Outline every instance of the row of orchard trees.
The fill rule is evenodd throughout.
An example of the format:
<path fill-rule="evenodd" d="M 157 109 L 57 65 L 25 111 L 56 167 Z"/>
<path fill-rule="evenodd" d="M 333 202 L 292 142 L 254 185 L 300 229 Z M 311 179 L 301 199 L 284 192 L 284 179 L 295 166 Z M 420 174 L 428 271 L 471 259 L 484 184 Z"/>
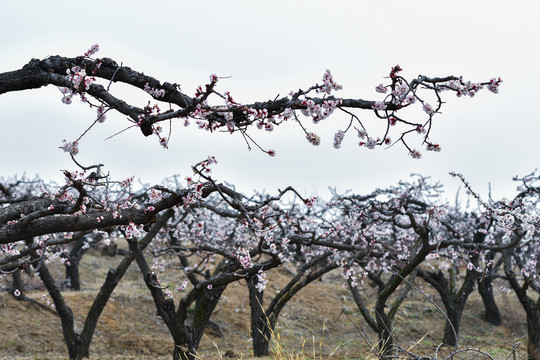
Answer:
<path fill-rule="evenodd" d="M 215 161 L 211 157 L 194 167 L 201 177 L 197 180 L 189 179 L 188 186 L 178 187 L 175 181 L 134 193 L 128 183 L 89 181 L 70 173 L 67 185 L 52 193 L 49 187 L 38 181 L 4 181 L 2 203 L 8 205 L 0 209 L 0 220 L 7 225 L 0 229 L 3 241 L 4 256 L 0 261 L 0 271 L 5 274 L 25 272 L 38 275 L 48 290 L 62 323 L 63 333 L 71 358 L 78 359 L 88 355 L 93 333 L 102 310 L 127 269 L 135 261 L 154 300 L 157 312 L 167 326 L 175 345 L 174 358 L 189 358 L 195 353 L 204 330 L 227 285 L 240 279 L 248 283 L 254 353 L 258 356 L 268 354 L 268 341 L 282 309 L 298 291 L 331 270 L 340 268 L 361 314 L 367 323 L 379 336 L 381 353 L 390 353 L 398 346 L 393 337 L 392 320 L 416 279 L 421 278 L 438 292 L 444 306 L 447 322 L 442 343 L 457 346 L 461 314 L 476 283 L 484 301 L 487 320 L 498 326 L 500 320 L 491 285 L 493 279 L 504 279 L 515 293 L 526 312 L 530 359 L 535 358 L 540 348 L 540 320 L 538 294 L 538 223 L 539 177 L 534 174 L 521 178 L 521 190 L 512 201 L 482 202 L 475 212 L 438 203 L 441 188 L 421 178 L 386 189 L 379 189 L 365 196 L 336 194 L 329 202 L 302 198 L 290 187 L 273 196 L 263 195 L 246 196 L 202 173 Z M 76 332 L 71 311 L 64 301 L 58 286 L 60 279 L 53 279 L 44 260 L 49 257 L 64 258 L 72 287 L 77 287 L 77 265 L 85 249 L 92 243 L 119 236 L 126 237 L 131 250 L 117 267 L 110 270 L 87 315 L 82 331 Z M 142 253 L 151 243 L 154 256 L 174 256 L 181 265 L 186 282 L 177 286 L 186 289 L 186 295 L 176 304 L 160 284 L 159 274 Z M 266 271 L 287 263 L 297 271 L 289 283 L 269 299 L 265 299 Z M 11 292 L 21 300 L 25 299 L 22 281 L 13 281 Z M 368 281 L 377 286 L 376 299 L 367 299 L 363 286 Z M 303 201 L 284 201 L 287 192 Z M 187 321 L 189 308 L 194 309 L 193 321 Z M 105 225 L 99 230 L 91 230 L 97 223 Z M 35 219 L 29 223 L 24 222 L 27 216 Z M 146 226 L 136 226 L 134 220 Z M 374 302 L 373 310 L 368 304 Z"/>
<path fill-rule="evenodd" d="M 461 77 L 418 77 L 409 81 L 400 75 L 401 67 L 393 67 L 386 83 L 375 87 L 382 100 L 340 99 L 331 94 L 341 88 L 327 70 L 321 83 L 274 100 L 242 105 L 227 92 L 217 92 L 218 76 L 212 75 L 209 83 L 198 88 L 193 98 L 183 93 L 178 85 L 160 81 L 107 58 L 92 58 L 99 48 L 94 46 L 82 56 L 73 58 L 54 56 L 41 60 L 33 59 L 21 69 L 0 74 L 0 94 L 50 85 L 58 86 L 63 95 L 62 101 L 68 105 L 76 95 L 97 111 L 97 118 L 79 139 L 64 143 L 63 148 L 84 171 L 65 172 L 66 183 L 58 187 L 43 182 L 4 178 L 0 184 L 0 273 L 13 275 L 12 295 L 24 299 L 22 272 L 39 276 L 49 292 L 62 323 L 63 334 L 71 359 L 87 357 L 99 316 L 128 267 L 135 261 L 174 342 L 174 359 L 193 358 L 205 328 L 227 284 L 240 280 L 248 282 L 254 351 L 257 356 L 268 353 L 268 339 L 282 309 L 298 291 L 331 270 L 340 268 L 362 315 L 379 337 L 380 354 L 386 355 L 398 345 L 393 339 L 392 320 L 417 278 L 422 278 L 440 293 L 448 317 L 443 342 L 457 344 L 461 312 L 476 282 L 479 286 L 492 322 L 498 321 L 491 285 L 493 278 L 504 278 L 515 292 L 527 313 L 530 358 L 537 358 L 540 347 L 539 302 L 534 302 L 530 292 L 538 292 L 537 178 L 534 174 L 521 179 L 523 189 L 513 202 L 479 202 L 479 209 L 472 212 L 438 203 L 438 188 L 422 179 L 362 196 L 337 194 L 328 202 L 303 198 L 293 187 L 268 195 L 257 194 L 247 196 L 209 177 L 213 156 L 192 167 L 195 175 L 184 182 L 174 178 L 161 185 L 134 191 L 130 179 L 118 182 L 103 173 L 102 165 L 84 167 L 75 160 L 80 140 L 91 127 L 106 120 L 107 111 L 117 110 L 146 136 L 155 135 L 165 148 L 170 138 L 164 137 L 160 123 L 181 120 L 186 126 L 193 120 L 202 130 L 240 132 L 246 141 L 272 156 L 276 153 L 255 144 L 248 132 L 255 127 L 269 131 L 288 122 L 298 122 L 308 141 L 317 146 L 321 139 L 307 128 L 306 117 L 316 124 L 339 110 L 351 118 L 347 128 L 336 132 L 334 146 L 338 149 L 347 132 L 356 131 L 361 140 L 359 145 L 370 149 L 380 145 L 401 143 L 414 159 L 422 155 L 407 142 L 417 134 L 428 151 L 440 151 L 440 146 L 429 139 L 433 121 L 443 104 L 443 92 L 472 96 L 485 87 L 496 94 L 501 81 L 498 77 L 482 83 L 465 82 Z M 47 257 L 63 257 L 72 288 L 79 289 L 78 264 L 90 244 L 124 236 L 131 248 L 117 268 L 110 269 L 80 331 L 74 328 L 73 314 L 47 267 Z M 159 275 L 148 263 L 143 251 L 151 245 L 155 254 L 176 256 L 184 271 L 186 294 L 176 305 L 160 285 Z M 157 104 L 138 108 L 108 91 L 117 81 L 147 92 L 155 101 L 168 104 L 169 110 L 162 112 Z M 288 284 L 270 299 L 265 299 L 266 271 L 289 262 L 297 272 Z M 378 137 L 354 113 L 359 109 L 370 110 L 387 129 Z M 369 280 L 378 288 L 374 310 L 369 308 L 360 287 Z M 405 119 L 400 110 L 419 105 L 425 116 Z M 189 308 L 194 309 L 193 321 L 186 321 Z M 466 277 L 456 276 L 461 268 L 467 268 Z"/>

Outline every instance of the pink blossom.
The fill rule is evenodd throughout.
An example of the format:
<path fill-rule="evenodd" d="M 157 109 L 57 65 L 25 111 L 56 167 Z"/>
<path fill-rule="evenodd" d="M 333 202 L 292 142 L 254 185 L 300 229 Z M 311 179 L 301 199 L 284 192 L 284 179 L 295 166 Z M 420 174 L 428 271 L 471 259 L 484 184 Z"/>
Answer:
<path fill-rule="evenodd" d="M 334 148 L 339 149 L 344 138 L 345 134 L 343 131 L 339 130 L 338 130 L 335 135 L 334 138 L 334 145 L 333 143 Z"/>
<path fill-rule="evenodd" d="M 98 52 L 99 50 L 99 45 L 97 44 L 93 45 L 84 53 L 85 58 L 86 57 L 89 57 L 94 54 Z"/>
<path fill-rule="evenodd" d="M 387 107 L 385 103 L 381 101 L 378 101 L 373 103 L 372 108 L 375 110 L 385 110 Z"/>
<path fill-rule="evenodd" d="M 360 129 L 362 130 L 357 130 L 358 136 L 360 139 L 364 139 L 367 135 L 367 131 L 364 129 Z"/>
<path fill-rule="evenodd" d="M 440 152 L 441 150 L 441 148 L 439 144 L 434 144 L 428 143 L 425 150 L 430 151 Z"/>
<path fill-rule="evenodd" d="M 320 137 L 314 133 L 312 132 L 311 132 L 307 134 L 306 137 L 309 142 L 316 146 L 320 145 Z"/>
<path fill-rule="evenodd" d="M 416 159 L 420 159 L 422 156 L 420 152 L 414 149 L 412 150 L 411 150 L 409 154 L 412 158 Z"/>
<path fill-rule="evenodd" d="M 207 159 L 207 165 L 217 164 L 218 163 L 217 159 L 213 156 L 209 156 Z"/>
<path fill-rule="evenodd" d="M 395 65 L 397 66 L 392 67 L 390 74 L 390 77 L 393 78 L 397 77 L 397 73 L 402 71 L 403 70 L 399 65 Z"/>
<path fill-rule="evenodd" d="M 159 142 L 160 140 L 160 144 L 163 148 L 167 149 L 168 147 L 168 139 L 164 138 L 161 138 L 160 136 Z"/>
<path fill-rule="evenodd" d="M 365 142 L 360 142 L 359 145 L 362 146 L 366 147 L 369 149 L 374 149 L 377 144 L 378 146 L 378 141 L 379 139 L 376 140 L 370 137 L 369 136 Z"/>
<path fill-rule="evenodd" d="M 62 147 L 59 147 L 66 152 L 70 153 L 73 156 L 77 155 L 79 151 L 78 145 L 78 141 L 70 142 L 65 141 L 67 140 L 63 140 L 64 144 Z"/>
<path fill-rule="evenodd" d="M 388 90 L 386 86 L 385 87 L 382 83 L 377 86 L 376 87 L 375 89 L 377 93 L 387 93 Z"/>
<path fill-rule="evenodd" d="M 237 252 L 236 256 L 240 263 L 243 268 L 246 269 L 253 267 L 253 263 L 252 263 L 250 255 L 248 251 Z"/>
<path fill-rule="evenodd" d="M 103 123 L 106 119 L 105 110 L 103 105 L 99 107 L 98 106 L 97 113 L 97 121 L 101 123 Z"/>
<path fill-rule="evenodd" d="M 178 292 L 185 290 L 187 286 L 187 281 L 184 280 L 178 288 L 176 288 L 176 291 L 180 291 Z"/>
<path fill-rule="evenodd" d="M 502 83 L 502 79 L 500 77 L 498 78 L 492 78 L 490 81 L 490 82 L 487 87 L 488 87 L 488 90 L 494 93 L 498 93 L 498 89 L 501 83 Z"/>
<path fill-rule="evenodd" d="M 144 86 L 144 91 L 145 91 L 151 95 L 156 98 L 163 97 L 165 96 L 165 90 L 152 88 L 146 83 Z"/>
<path fill-rule="evenodd" d="M 266 274 L 261 270 L 259 270 L 257 274 L 257 277 L 258 281 L 255 287 L 260 292 L 264 291 L 266 287 L 266 285 L 268 281 L 266 278 Z"/>
<path fill-rule="evenodd" d="M 341 90 L 342 86 L 337 84 L 334 80 L 330 70 L 327 69 L 323 76 L 323 84 L 320 89 L 317 89 L 317 92 L 326 92 L 324 93 L 330 94 L 332 90 Z"/>
<path fill-rule="evenodd" d="M 304 202 L 306 206 L 310 208 L 313 207 L 314 204 L 318 197 L 314 196 L 314 197 L 306 199 Z"/>
<path fill-rule="evenodd" d="M 392 93 L 393 97 L 392 102 L 395 104 L 401 104 L 405 99 L 405 97 L 409 89 L 408 85 L 404 84 L 401 84 L 396 86 Z"/>
<path fill-rule="evenodd" d="M 432 115 L 435 111 L 433 107 L 429 104 L 426 101 L 423 105 L 423 109 L 427 114 Z"/>
<path fill-rule="evenodd" d="M 128 226 L 125 229 L 125 235 L 126 239 L 132 239 L 132 238 L 140 236 L 140 232 L 136 225 L 132 222 L 130 222 Z"/>

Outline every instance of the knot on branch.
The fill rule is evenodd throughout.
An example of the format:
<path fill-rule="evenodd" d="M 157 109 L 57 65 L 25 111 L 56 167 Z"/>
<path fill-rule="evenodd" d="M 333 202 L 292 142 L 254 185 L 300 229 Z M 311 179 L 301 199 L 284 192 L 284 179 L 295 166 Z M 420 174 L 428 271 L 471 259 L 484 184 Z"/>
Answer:
<path fill-rule="evenodd" d="M 140 128 L 144 136 L 149 136 L 153 134 L 152 122 L 151 122 L 149 118 L 144 118 L 140 123 Z"/>

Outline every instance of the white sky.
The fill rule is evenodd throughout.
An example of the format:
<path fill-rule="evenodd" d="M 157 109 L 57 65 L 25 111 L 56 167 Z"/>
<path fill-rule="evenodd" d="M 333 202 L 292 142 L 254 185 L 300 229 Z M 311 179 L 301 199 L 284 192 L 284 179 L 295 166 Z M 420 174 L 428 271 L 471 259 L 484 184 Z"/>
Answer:
<path fill-rule="evenodd" d="M 458 181 L 448 176 L 449 171 L 462 172 L 485 197 L 490 182 L 494 197 L 511 196 L 515 187 L 510 177 L 527 173 L 538 167 L 540 120 L 534 106 L 537 102 L 540 65 L 538 6 L 535 1 L 313 1 L 155 1 L 119 1 L 65 2 L 62 6 L 50 1 L 3 1 L 0 28 L 1 49 L 0 72 L 18 69 L 32 58 L 43 58 L 50 55 L 78 56 L 96 42 L 100 45 L 99 57 L 109 57 L 120 63 L 164 81 L 180 83 L 185 93 L 192 95 L 197 86 L 208 82 L 208 74 L 231 77 L 218 83 L 218 90 L 231 92 L 235 100 L 243 102 L 264 101 L 319 82 L 327 67 L 344 89 L 335 96 L 379 101 L 383 98 L 373 90 L 397 63 L 404 69 L 403 75 L 409 79 L 421 74 L 431 76 L 463 75 L 466 80 L 485 81 L 500 75 L 504 80 L 498 96 L 484 90 L 474 98 L 456 98 L 452 93 L 444 93 L 447 103 L 436 117 L 431 139 L 443 147 L 442 153 L 428 153 L 421 146 L 422 160 L 411 159 L 404 147 L 370 150 L 358 147 L 356 134 L 348 133 L 340 150 L 332 148 L 333 134 L 347 125 L 348 117 L 335 115 L 316 126 L 306 119 L 309 129 L 322 137 L 319 148 L 309 144 L 298 126 L 292 122 L 269 134 L 253 129 L 251 134 L 263 148 L 276 150 L 277 156 L 272 158 L 256 149 L 248 151 L 241 135 L 211 134 L 193 128 L 174 127 L 169 150 L 163 150 L 155 137 L 144 138 L 139 130 L 133 129 L 107 141 L 102 140 L 129 125 L 122 115 L 111 115 L 81 141 L 79 160 L 85 164 L 104 163 L 113 177 L 118 179 L 133 175 L 153 184 L 172 174 L 189 175 L 191 165 L 212 154 L 219 159 L 213 176 L 234 184 L 244 193 L 265 189 L 271 192 L 291 184 L 305 194 L 326 196 L 328 186 L 363 192 L 393 184 L 415 172 L 443 182 L 452 193 L 457 189 Z M 70 106 L 60 103 L 61 95 L 55 87 L 0 95 L 0 175 L 37 174 L 46 179 L 62 180 L 60 169 L 75 169 L 68 155 L 58 149 L 63 139 L 74 140 L 95 120 L 95 112 L 76 100 Z M 368 129 L 378 122 L 370 111 L 358 111 Z M 119 95 L 132 96 L 133 92 L 114 84 L 112 90 Z M 135 98 L 137 107 L 145 105 L 145 96 Z"/>

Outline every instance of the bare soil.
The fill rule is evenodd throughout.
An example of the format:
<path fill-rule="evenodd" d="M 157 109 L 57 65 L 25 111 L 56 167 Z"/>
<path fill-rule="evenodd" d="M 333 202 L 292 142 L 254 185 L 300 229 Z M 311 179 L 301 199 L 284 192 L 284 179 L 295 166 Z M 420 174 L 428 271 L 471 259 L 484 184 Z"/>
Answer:
<path fill-rule="evenodd" d="M 334 272 L 302 290 L 282 311 L 273 347 L 274 354 L 264 359 L 362 359 L 373 356 L 369 349 L 377 340 L 357 310 L 348 291 L 343 288 L 343 280 L 338 272 Z M 139 276 L 138 269 L 134 263 L 119 285 L 101 317 L 90 349 L 91 359 L 171 359 L 173 343 L 162 320 L 157 316 L 151 296 Z M 0 359 L 67 359 L 67 349 L 63 341 L 60 320 L 54 312 L 26 301 L 18 301 L 6 292 L 0 294 Z M 526 345 L 526 330 L 524 314 L 514 295 L 497 292 L 498 304 L 503 315 L 503 325 L 496 327 L 482 321 L 483 306 L 480 297 L 474 292 L 464 311 L 460 336 L 460 346 L 479 348 L 496 358 L 505 359 L 514 343 L 521 342 L 524 350 Z M 248 293 L 245 283 L 239 282 L 229 285 L 212 317 L 221 329 L 208 329 L 199 349 L 200 359 L 218 359 L 225 358 L 252 359 Z M 426 295 L 413 291 L 398 312 L 394 324 L 400 345 L 420 355 L 433 354 L 443 335 L 444 317 L 425 297 L 430 297 L 442 308 L 438 295 L 426 287 Z M 115 266 L 122 259 L 89 255 L 84 257 L 80 270 L 83 291 L 77 292 L 65 290 L 63 296 L 75 315 L 77 329 L 81 329 L 87 312 L 109 268 Z M 265 303 L 292 277 L 284 268 L 268 273 L 269 282 L 265 294 Z M 27 296 L 47 306 L 50 297 L 35 277 L 27 285 L 36 289 L 25 292 Z M 183 279 L 180 271 L 170 268 L 161 277 L 174 289 Z M 51 270 L 60 283 L 64 276 L 64 267 L 51 265 Z M 174 292 L 174 298 L 177 302 L 183 294 Z M 366 285 L 367 293 L 373 293 L 373 289 Z M 418 279 L 416 285 L 423 286 Z"/>

